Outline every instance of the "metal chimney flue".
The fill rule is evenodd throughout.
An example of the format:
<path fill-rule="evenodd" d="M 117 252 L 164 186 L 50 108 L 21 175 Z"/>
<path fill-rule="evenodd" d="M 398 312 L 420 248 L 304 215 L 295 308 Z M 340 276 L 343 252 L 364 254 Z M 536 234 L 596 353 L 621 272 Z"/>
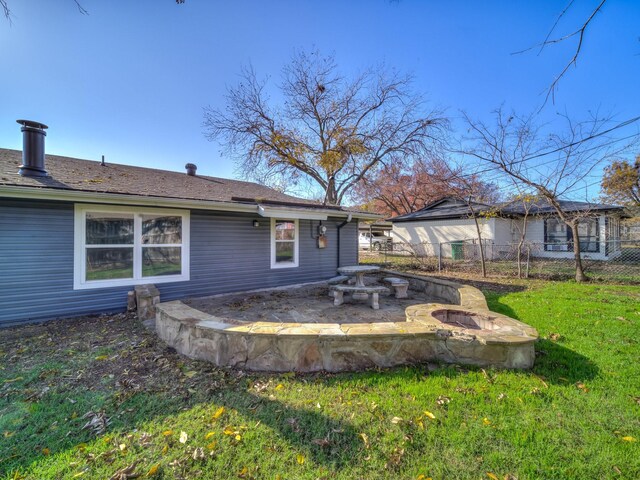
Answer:
<path fill-rule="evenodd" d="M 48 174 L 45 169 L 45 138 L 46 134 L 45 130 L 48 126 L 41 123 L 27 120 L 16 120 L 22 126 L 21 130 L 23 134 L 22 164 L 18 173 L 23 176 L 40 177 L 46 177 Z"/>
<path fill-rule="evenodd" d="M 197 167 L 195 164 L 191 163 L 187 163 L 185 166 L 186 171 L 187 175 L 191 176 L 195 176 L 196 174 Z"/>

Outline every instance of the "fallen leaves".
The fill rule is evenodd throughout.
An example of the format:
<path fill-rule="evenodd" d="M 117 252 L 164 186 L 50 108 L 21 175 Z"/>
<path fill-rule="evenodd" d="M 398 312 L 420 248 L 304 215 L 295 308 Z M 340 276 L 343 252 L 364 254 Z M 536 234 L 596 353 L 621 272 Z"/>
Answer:
<path fill-rule="evenodd" d="M 576 383 L 576 387 L 584 393 L 590 392 L 589 391 L 589 389 L 584 383 L 578 382 Z"/>
<path fill-rule="evenodd" d="M 226 407 L 222 406 L 215 411 L 212 417 L 212 420 L 216 420 L 220 418 L 225 412 L 225 408 Z"/>
<path fill-rule="evenodd" d="M 305 462 L 305 457 L 301 454 L 299 452 L 296 456 L 296 460 L 299 465 L 303 465 Z"/>
<path fill-rule="evenodd" d="M 636 442 L 636 439 L 634 437 L 630 436 L 625 436 L 621 438 L 621 439 L 626 442 Z"/>
<path fill-rule="evenodd" d="M 155 475 L 159 472 L 160 464 L 154 464 L 154 465 L 150 467 L 146 474 L 146 477 L 151 477 Z"/>
<path fill-rule="evenodd" d="M 431 412 L 426 410 L 422 413 L 424 413 L 424 415 L 432 420 L 436 420 L 436 418 L 434 414 Z"/>
<path fill-rule="evenodd" d="M 360 433 L 359 435 L 364 443 L 365 449 L 369 449 L 370 446 L 368 436 L 364 433 Z"/>
<path fill-rule="evenodd" d="M 4 382 L 5 384 L 18 382 L 19 381 L 24 380 L 24 377 L 20 376 L 16 377 L 12 379 L 10 379 L 4 380 Z"/>
<path fill-rule="evenodd" d="M 118 470 L 108 479 L 111 480 L 127 480 L 136 478 L 140 476 L 140 474 L 135 472 L 136 467 L 141 461 L 137 460 L 128 466 Z"/>
<path fill-rule="evenodd" d="M 104 434 L 107 428 L 110 423 L 110 420 L 103 411 L 96 412 L 90 411 L 81 417 L 84 419 L 88 419 L 87 423 L 82 427 L 82 430 L 89 429 L 97 436 Z"/>
<path fill-rule="evenodd" d="M 187 432 L 181 431 L 179 438 L 179 442 L 183 444 L 184 444 L 187 442 L 188 438 Z"/>
<path fill-rule="evenodd" d="M 394 467 L 398 467 L 401 463 L 405 453 L 405 449 L 398 447 L 396 447 L 390 455 L 388 460 L 385 465 L 385 469 Z"/>

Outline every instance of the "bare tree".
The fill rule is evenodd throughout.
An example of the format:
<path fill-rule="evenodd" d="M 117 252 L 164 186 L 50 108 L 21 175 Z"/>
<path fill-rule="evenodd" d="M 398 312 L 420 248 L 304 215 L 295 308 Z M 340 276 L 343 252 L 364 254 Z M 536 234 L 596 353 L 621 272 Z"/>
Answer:
<path fill-rule="evenodd" d="M 12 14 L 9 5 L 8 0 L 0 0 L 0 7 L 6 19 L 11 23 L 11 18 Z M 84 15 L 89 15 L 89 13 L 82 5 L 79 0 L 73 0 L 77 7 L 79 12 Z M 186 0 L 175 0 L 177 4 L 184 4 Z"/>
<path fill-rule="evenodd" d="M 575 39 L 576 43 L 571 59 L 565 65 L 558 75 L 554 79 L 548 88 L 543 105 L 551 98 L 555 103 L 555 95 L 560 81 L 572 66 L 577 66 L 577 62 L 581 52 L 587 29 L 595 18 L 597 14 L 601 12 L 607 0 L 600 0 L 598 4 L 588 15 L 586 19 L 573 30 L 566 34 L 554 37 L 554 33 L 560 22 L 563 19 L 574 4 L 574 0 L 570 0 L 558 16 L 543 42 L 532 47 L 513 53 L 519 54 L 533 50 L 538 48 L 540 54 L 546 47 Z"/>
<path fill-rule="evenodd" d="M 483 278 L 486 278 L 487 275 L 486 266 L 485 252 L 478 215 L 474 208 L 474 203 L 473 196 L 469 195 L 466 199 L 467 205 L 469 209 L 471 217 L 474 221 L 478 242 L 481 264 L 481 269 Z"/>
<path fill-rule="evenodd" d="M 279 88 L 283 101 L 277 105 L 266 95 L 266 82 L 258 80 L 253 68 L 244 68 L 239 85 L 228 89 L 226 110 L 205 107 L 204 118 L 205 135 L 210 140 L 220 140 L 229 153 L 235 156 L 240 174 L 267 184 L 284 179 L 291 185 L 307 180 L 323 190 L 325 204 L 341 204 L 354 186 L 383 165 L 399 157 L 425 157 L 448 122 L 436 111 L 425 111 L 423 98 L 412 91 L 410 78 L 386 69 L 370 69 L 350 79 L 341 76 L 333 57 L 322 57 L 318 52 L 298 52 L 284 69 L 282 83 Z"/>
<path fill-rule="evenodd" d="M 516 256 L 517 266 L 517 272 L 518 278 L 522 278 L 522 260 L 523 248 L 526 241 L 529 217 L 535 206 L 540 203 L 540 197 L 529 188 L 511 178 L 514 188 L 517 193 L 512 197 L 508 203 L 509 206 L 517 206 L 522 217 L 517 220 L 512 218 L 512 223 L 519 233 Z"/>
<path fill-rule="evenodd" d="M 558 216 L 571 230 L 573 238 L 573 250 L 576 270 L 575 279 L 579 282 L 587 281 L 580 254 L 579 223 L 584 214 L 566 210 L 561 204 L 561 198 L 576 191 L 576 188 L 586 185 L 591 174 L 598 165 L 626 151 L 637 138 L 637 133 L 621 138 L 612 137 L 613 132 L 640 120 L 636 118 L 610 126 L 610 119 L 595 117 L 583 122 L 574 122 L 567 116 L 563 117 L 565 125 L 563 132 L 547 134 L 540 126 L 536 126 L 533 117 L 520 117 L 515 114 L 506 114 L 500 109 L 495 112 L 495 125 L 489 126 L 483 122 L 466 119 L 471 132 L 472 146 L 463 152 L 494 168 L 522 186 L 536 191 L 554 210 Z"/>

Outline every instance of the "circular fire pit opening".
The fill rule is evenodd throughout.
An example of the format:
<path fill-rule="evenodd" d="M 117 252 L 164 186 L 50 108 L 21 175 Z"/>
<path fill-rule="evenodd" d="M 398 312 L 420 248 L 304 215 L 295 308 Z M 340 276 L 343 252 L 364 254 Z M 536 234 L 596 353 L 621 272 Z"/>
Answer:
<path fill-rule="evenodd" d="M 432 312 L 432 316 L 441 322 L 450 325 L 472 330 L 493 330 L 499 327 L 495 325 L 493 317 L 467 311 L 450 309 L 442 309 Z"/>

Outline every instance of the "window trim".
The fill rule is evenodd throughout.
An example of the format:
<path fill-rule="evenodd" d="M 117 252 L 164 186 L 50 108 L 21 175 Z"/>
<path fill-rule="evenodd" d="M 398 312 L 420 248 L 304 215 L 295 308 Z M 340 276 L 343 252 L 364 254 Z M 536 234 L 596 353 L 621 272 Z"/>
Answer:
<path fill-rule="evenodd" d="M 190 281 L 190 211 L 172 209 L 116 206 L 103 204 L 74 204 L 74 290 L 130 286 L 151 283 L 155 284 L 185 281 Z M 133 278 L 101 280 L 86 280 L 86 217 L 87 213 L 121 213 L 134 215 L 134 242 L 131 246 L 133 250 Z M 147 214 L 180 216 L 182 220 L 181 267 L 181 274 L 146 277 L 142 277 L 142 250 L 144 246 L 155 246 L 143 244 L 141 240 L 142 230 L 142 221 L 141 216 Z M 163 244 L 159 246 L 175 246 L 175 244 Z M 118 245 L 113 247 L 125 247 L 125 245 Z M 98 247 L 97 244 L 88 248 Z M 103 247 L 109 248 L 110 244 Z"/>
<path fill-rule="evenodd" d="M 299 220 L 295 219 L 279 217 L 271 217 L 270 240 L 270 259 L 271 269 L 295 268 L 299 266 Z M 294 258 L 293 262 L 276 262 L 276 221 L 293 222 L 295 227 L 294 234 Z"/>
<path fill-rule="evenodd" d="M 571 228 L 565 224 L 566 236 L 566 242 L 562 243 L 557 243 L 549 242 L 547 221 L 552 220 L 562 223 L 562 220 L 557 217 L 552 217 L 544 219 L 544 247 L 545 251 L 558 252 L 573 252 L 573 234 Z M 601 247 L 600 216 L 593 217 L 586 217 L 584 220 L 594 221 L 595 225 L 595 235 L 590 236 L 595 239 L 594 244 L 596 248 L 587 250 L 580 247 L 580 253 L 600 253 Z M 552 245 L 562 245 L 566 246 L 566 250 L 555 250 L 550 247 Z M 583 242 L 582 236 L 580 239 L 581 243 Z"/>

